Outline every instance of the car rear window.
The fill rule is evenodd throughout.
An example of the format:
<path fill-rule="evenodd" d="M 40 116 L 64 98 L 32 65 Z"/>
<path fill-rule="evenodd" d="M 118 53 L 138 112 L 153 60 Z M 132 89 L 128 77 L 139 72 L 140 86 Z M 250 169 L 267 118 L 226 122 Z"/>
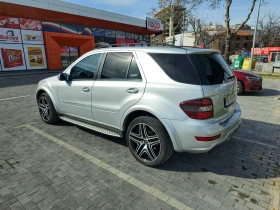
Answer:
<path fill-rule="evenodd" d="M 150 53 L 150 55 L 159 65 L 168 76 L 175 81 L 182 83 L 188 84 L 201 85 L 212 85 L 221 84 L 228 81 L 231 81 L 234 76 L 232 72 L 220 54 L 170 54 L 154 53 Z"/>

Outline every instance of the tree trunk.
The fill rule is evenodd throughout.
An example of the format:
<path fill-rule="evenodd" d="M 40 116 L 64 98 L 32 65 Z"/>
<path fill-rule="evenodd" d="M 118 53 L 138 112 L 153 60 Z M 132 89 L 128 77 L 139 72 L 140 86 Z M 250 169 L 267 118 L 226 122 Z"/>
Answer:
<path fill-rule="evenodd" d="M 230 41 L 231 35 L 227 35 L 226 38 L 225 49 L 224 56 L 224 57 L 227 61 L 229 58 L 230 51 L 230 47 L 229 44 L 230 46 Z"/>

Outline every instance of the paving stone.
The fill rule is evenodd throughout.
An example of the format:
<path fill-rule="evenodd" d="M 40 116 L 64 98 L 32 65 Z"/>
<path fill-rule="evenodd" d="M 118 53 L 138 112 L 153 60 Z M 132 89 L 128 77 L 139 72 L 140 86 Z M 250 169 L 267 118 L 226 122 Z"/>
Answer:
<path fill-rule="evenodd" d="M 37 204 L 40 209 L 43 210 L 48 210 L 52 209 L 52 206 L 45 200 L 41 201 L 41 202 Z"/>

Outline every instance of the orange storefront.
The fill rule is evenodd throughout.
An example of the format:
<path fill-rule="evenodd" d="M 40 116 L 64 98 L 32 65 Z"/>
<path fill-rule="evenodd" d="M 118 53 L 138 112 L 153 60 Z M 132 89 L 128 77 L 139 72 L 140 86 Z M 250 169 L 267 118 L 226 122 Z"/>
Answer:
<path fill-rule="evenodd" d="M 149 42 L 149 36 L 151 32 L 147 31 L 146 27 L 128 24 L 78 15 L 62 12 L 10 3 L 0 2 L 0 49 L 1 47 L 0 55 L 1 71 L 16 70 L 43 69 L 61 69 L 65 68 L 69 65 L 77 58 L 87 52 L 95 48 L 95 44 L 99 43 L 118 44 L 123 43 Z"/>

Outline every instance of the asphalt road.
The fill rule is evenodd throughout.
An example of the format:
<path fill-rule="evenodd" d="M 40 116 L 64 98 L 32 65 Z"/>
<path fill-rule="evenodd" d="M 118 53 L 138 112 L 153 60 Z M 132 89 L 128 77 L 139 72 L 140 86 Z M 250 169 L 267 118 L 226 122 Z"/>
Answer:
<path fill-rule="evenodd" d="M 114 138 L 90 131 L 68 123 L 62 122 L 56 125 L 48 125 L 42 122 L 34 98 L 37 82 L 51 75 L 33 75 L 31 76 L 19 76 L 8 78 L 0 78 L 0 209 L 6 210 L 13 209 L 37 209 L 44 210 L 57 209 L 61 210 L 66 209 L 160 209 L 244 209 L 275 210 L 279 209 L 280 171 L 280 99 L 280 80 L 272 80 L 264 79 L 264 87 L 261 92 L 246 94 L 238 97 L 238 102 L 241 106 L 243 113 L 243 118 L 241 128 L 231 140 L 204 154 L 175 153 L 166 164 L 158 168 L 149 168 L 138 163 L 132 156 L 123 139 Z"/>

